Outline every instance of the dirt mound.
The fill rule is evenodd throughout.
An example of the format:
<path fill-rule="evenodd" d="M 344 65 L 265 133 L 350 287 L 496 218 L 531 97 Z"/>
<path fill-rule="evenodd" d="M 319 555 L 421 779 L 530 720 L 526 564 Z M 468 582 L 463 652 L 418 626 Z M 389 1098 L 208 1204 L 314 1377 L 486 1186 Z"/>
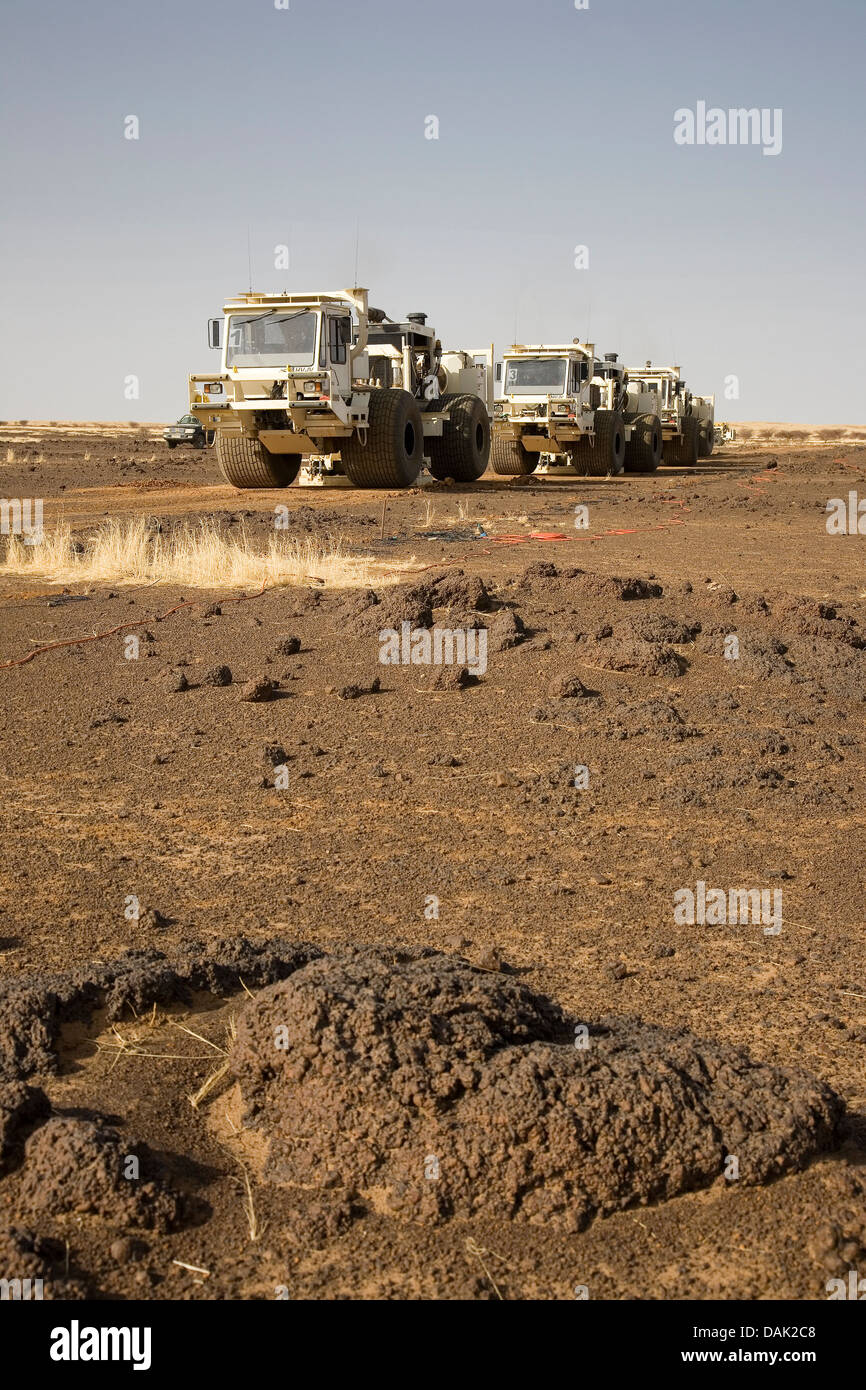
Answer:
<path fill-rule="evenodd" d="M 655 582 L 637 577 L 621 578 L 570 567 L 559 569 L 552 562 L 540 561 L 528 566 L 517 581 L 517 588 L 527 589 L 534 595 L 540 597 L 549 596 L 551 592 L 558 591 L 560 595 L 567 593 L 571 598 L 623 601 L 662 597 L 663 591 L 662 586 Z"/>
<path fill-rule="evenodd" d="M 222 998 L 234 993 L 245 984 L 250 989 L 280 980 L 321 953 L 316 946 L 294 946 L 278 940 L 259 946 L 242 937 L 205 943 L 192 943 L 172 959 L 157 950 L 132 950 L 111 964 L 85 966 L 63 974 L 26 976 L 9 984 L 0 994 L 0 1079 L 13 1080 L 56 1067 L 56 1048 L 63 1025 L 89 1019 L 97 1008 L 105 1007 L 109 1021 L 120 1018 L 126 1008 L 138 1015 L 156 1003 L 187 1002 L 194 992 L 206 991 Z"/>
<path fill-rule="evenodd" d="M 490 596 L 482 579 L 475 575 L 466 575 L 462 570 L 458 569 L 430 578 L 427 587 L 433 607 L 456 608 L 484 611 L 491 607 Z"/>
<path fill-rule="evenodd" d="M 661 676 L 667 678 L 678 678 L 688 669 L 686 661 L 672 648 L 662 641 L 621 639 L 613 638 L 600 641 L 591 639 L 581 643 L 579 649 L 581 658 L 594 667 L 621 672 L 629 672 L 646 676 Z"/>
<path fill-rule="evenodd" d="M 399 630 L 402 622 L 407 621 L 414 627 L 433 627 L 433 608 L 436 603 L 435 586 L 428 583 L 398 585 L 386 591 L 381 600 L 362 608 L 354 615 L 353 628 L 360 633 L 376 632 L 389 628 Z"/>
<path fill-rule="evenodd" d="M 737 1156 L 741 1184 L 758 1184 L 804 1166 L 812 1155 L 834 1144 L 842 1103 L 828 1087 L 808 1077 L 755 1063 L 731 1047 L 627 1020 L 607 1020 L 582 1035 L 556 1004 L 505 975 L 484 973 L 434 951 L 357 948 L 313 962 L 251 1000 L 240 1017 L 230 1061 L 246 1106 L 246 1123 L 270 1141 L 264 1176 L 273 1183 L 358 1193 L 386 1211 L 419 1221 L 476 1217 L 515 1219 L 578 1231 L 596 1215 L 668 1197 L 712 1183 L 724 1172 L 727 1155 Z"/>
<path fill-rule="evenodd" d="M 116 1130 L 98 1121 L 55 1116 L 39 1127 L 30 1137 L 25 1146 L 20 1198 L 24 1208 L 36 1214 L 97 1214 L 116 1224 L 168 1231 L 183 1223 L 183 1201 L 156 1176 L 154 1159 L 147 1146 L 124 1139 Z"/>
<path fill-rule="evenodd" d="M 786 645 L 776 638 L 751 635 L 739 638 L 739 652 L 735 669 L 736 673 L 754 680 L 776 678 L 788 681 L 794 679 L 793 662 L 785 659 L 788 650 Z"/>
<path fill-rule="evenodd" d="M 856 648 L 863 648 L 866 642 L 857 621 L 853 616 L 840 614 L 836 605 L 819 602 L 799 596 L 786 595 L 772 601 L 772 615 L 783 630 L 797 635 L 834 640 Z"/>
<path fill-rule="evenodd" d="M 623 640 L 680 645 L 691 643 L 701 630 L 701 623 L 696 620 L 681 620 L 664 613 L 642 613 L 619 624 L 614 629 L 615 636 Z"/>

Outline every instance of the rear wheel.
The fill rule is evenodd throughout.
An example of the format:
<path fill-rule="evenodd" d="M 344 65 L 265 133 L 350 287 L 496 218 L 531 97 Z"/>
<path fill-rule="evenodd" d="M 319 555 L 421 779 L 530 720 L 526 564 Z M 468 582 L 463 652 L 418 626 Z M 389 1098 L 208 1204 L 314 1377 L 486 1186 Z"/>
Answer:
<path fill-rule="evenodd" d="M 703 421 L 700 426 L 698 446 L 698 454 L 700 458 L 706 458 L 710 457 L 713 451 L 715 440 L 715 432 L 713 423 L 710 421 Z"/>
<path fill-rule="evenodd" d="M 632 425 L 631 437 L 626 446 L 625 467 L 626 472 L 643 473 L 652 473 L 657 469 L 662 453 L 662 434 L 659 418 L 651 414 L 637 416 Z"/>
<path fill-rule="evenodd" d="M 430 471 L 437 480 L 451 478 L 458 482 L 471 482 L 480 478 L 485 471 L 490 457 L 490 423 L 486 408 L 480 398 L 471 394 L 448 394 L 424 406 L 427 412 L 448 411 L 448 421 L 444 423 L 442 437 L 428 437 L 426 445 L 430 458 Z"/>
<path fill-rule="evenodd" d="M 617 411 L 597 410 L 595 414 L 595 445 L 590 449 L 589 462 L 589 476 L 615 476 L 623 473 L 625 454 L 625 434 L 622 418 Z"/>
<path fill-rule="evenodd" d="M 678 466 L 695 466 L 698 460 L 699 440 L 699 423 L 693 416 L 687 416 L 682 419 L 681 435 L 669 441 L 665 448 L 665 462 Z"/>
<path fill-rule="evenodd" d="M 224 479 L 237 489 L 287 487 L 294 481 L 300 468 L 301 455 L 270 454 L 258 440 L 242 434 L 230 434 L 220 432 L 217 437 L 217 458 L 219 467 Z"/>
<path fill-rule="evenodd" d="M 169 449 L 173 449 L 176 447 L 177 441 L 168 440 L 170 441 L 166 441 L 167 445 Z"/>
<path fill-rule="evenodd" d="M 406 391 L 395 389 L 375 389 L 370 391 L 366 442 L 362 444 L 357 432 L 342 442 L 340 450 L 343 467 L 351 482 L 357 487 L 407 487 L 415 481 L 423 463 L 423 432 L 420 408 L 414 398 Z"/>
<path fill-rule="evenodd" d="M 530 454 L 524 447 L 520 440 L 503 437 L 494 430 L 491 449 L 491 459 L 493 471 L 500 476 L 525 476 L 531 474 L 538 465 L 539 454 Z"/>

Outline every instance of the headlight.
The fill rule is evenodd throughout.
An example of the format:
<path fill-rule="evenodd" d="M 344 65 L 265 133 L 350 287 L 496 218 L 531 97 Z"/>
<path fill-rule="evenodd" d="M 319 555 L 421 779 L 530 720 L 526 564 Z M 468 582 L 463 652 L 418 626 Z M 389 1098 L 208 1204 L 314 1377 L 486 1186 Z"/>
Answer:
<path fill-rule="evenodd" d="M 313 380 L 309 380 L 303 382 L 303 389 L 305 393 L 315 393 L 319 391 L 320 387 L 320 382 Z"/>

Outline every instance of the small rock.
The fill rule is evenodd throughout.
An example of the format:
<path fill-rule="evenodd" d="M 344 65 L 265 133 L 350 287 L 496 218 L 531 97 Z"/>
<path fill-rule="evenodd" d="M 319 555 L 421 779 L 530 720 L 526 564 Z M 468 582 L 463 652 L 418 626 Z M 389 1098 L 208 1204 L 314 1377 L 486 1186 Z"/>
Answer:
<path fill-rule="evenodd" d="M 147 930 L 162 929 L 170 925 L 169 919 L 163 915 L 160 911 L 154 908 L 149 908 L 139 915 L 138 922 L 139 926 Z"/>
<path fill-rule="evenodd" d="M 275 692 L 273 682 L 266 678 L 255 678 L 248 681 L 242 686 L 239 699 L 244 702 L 264 702 L 272 700 Z"/>
<path fill-rule="evenodd" d="M 290 635 L 278 640 L 275 649 L 276 653 L 282 655 L 293 655 L 301 651 L 301 639 L 296 635 Z"/>
<path fill-rule="evenodd" d="M 502 967 L 502 958 L 500 953 L 496 947 L 491 946 L 484 949 L 481 953 L 478 958 L 477 964 L 483 969 L 491 971 L 501 971 Z"/>
<path fill-rule="evenodd" d="M 549 693 L 552 698 L 562 699 L 569 698 L 584 698 L 590 693 L 580 680 L 576 677 L 558 676 L 550 683 Z"/>
<path fill-rule="evenodd" d="M 112 1242 L 110 1246 L 111 1257 L 119 1264 L 123 1264 L 139 1260 L 147 1252 L 143 1242 L 130 1237 L 121 1237 Z"/>

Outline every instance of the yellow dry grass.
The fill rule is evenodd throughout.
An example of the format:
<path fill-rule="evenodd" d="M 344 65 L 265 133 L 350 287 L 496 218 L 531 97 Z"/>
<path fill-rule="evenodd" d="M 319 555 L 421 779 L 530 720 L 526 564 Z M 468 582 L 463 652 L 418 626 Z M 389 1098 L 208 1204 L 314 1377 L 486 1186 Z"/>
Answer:
<path fill-rule="evenodd" d="M 67 524 L 44 532 L 41 543 L 29 546 L 18 536 L 10 536 L 0 574 L 18 575 L 64 585 L 100 583 L 126 584 L 168 584 L 205 589 L 245 589 L 253 586 L 281 587 L 316 582 L 337 589 L 394 583 L 402 576 L 380 561 L 349 553 L 339 538 L 319 543 L 274 531 L 264 548 L 256 548 L 243 531 L 236 536 L 226 536 L 210 521 L 159 535 L 142 517 L 131 520 L 108 519 L 83 544 L 75 542 Z"/>

